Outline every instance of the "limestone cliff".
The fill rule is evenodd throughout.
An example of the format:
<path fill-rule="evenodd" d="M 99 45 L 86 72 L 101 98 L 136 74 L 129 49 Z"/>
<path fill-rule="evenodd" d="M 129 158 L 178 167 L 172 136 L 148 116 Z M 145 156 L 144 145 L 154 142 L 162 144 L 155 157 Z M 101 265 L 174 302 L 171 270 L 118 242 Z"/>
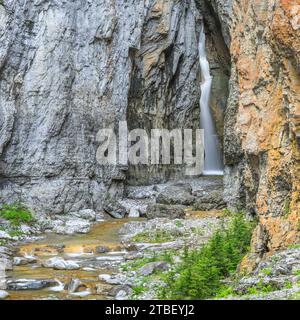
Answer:
<path fill-rule="evenodd" d="M 226 190 L 226 199 L 233 208 L 246 208 L 249 213 L 258 216 L 259 224 L 253 237 L 252 255 L 256 257 L 300 241 L 300 208 L 299 159 L 300 75 L 300 1 L 275 0 L 253 1 L 235 0 L 233 4 L 231 43 L 232 75 L 230 85 L 230 94 L 225 123 L 225 150 L 226 174 L 225 178 Z"/>
<path fill-rule="evenodd" d="M 193 1 L 161 0 L 130 1 L 80 0 L 72 1 L 16 0 L 1 0 L 0 5 L 0 196 L 0 202 L 21 201 L 36 211 L 48 214 L 60 214 L 87 208 L 97 210 L 101 208 L 103 197 L 110 187 L 121 194 L 126 168 L 103 168 L 97 162 L 95 156 L 98 145 L 95 138 L 99 128 L 116 127 L 118 120 L 128 120 L 132 127 L 153 127 L 165 124 L 169 127 L 193 127 L 199 120 L 200 73 L 198 59 L 198 36 L 201 24 L 201 16 Z M 141 171 L 129 168 L 128 180 L 133 174 L 133 181 L 145 178 Z M 158 173 L 158 179 L 169 178 L 169 172 Z"/>

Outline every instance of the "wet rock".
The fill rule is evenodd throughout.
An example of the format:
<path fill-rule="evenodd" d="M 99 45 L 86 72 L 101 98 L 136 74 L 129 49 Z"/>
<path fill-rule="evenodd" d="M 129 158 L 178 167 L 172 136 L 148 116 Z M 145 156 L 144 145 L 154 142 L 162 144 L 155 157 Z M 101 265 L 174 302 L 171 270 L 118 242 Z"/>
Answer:
<path fill-rule="evenodd" d="M 147 211 L 147 218 L 151 219 L 158 218 L 167 218 L 171 219 L 184 218 L 185 216 L 185 212 L 183 206 L 173 205 L 156 204 L 152 204 L 148 206 Z"/>
<path fill-rule="evenodd" d="M 6 299 L 9 295 L 9 293 L 3 290 L 0 290 L 0 300 L 2 300 Z"/>
<path fill-rule="evenodd" d="M 157 203 L 169 205 L 184 205 L 188 206 L 193 204 L 195 200 L 195 198 L 192 194 L 192 187 L 188 184 L 175 184 L 177 185 L 172 185 L 167 187 L 157 196 L 156 201 Z"/>
<path fill-rule="evenodd" d="M 109 256 L 105 255 L 107 256 L 101 256 L 96 258 L 97 261 L 120 261 L 124 260 L 124 257 L 122 256 Z"/>
<path fill-rule="evenodd" d="M 80 281 L 80 280 L 76 278 L 72 278 L 70 282 L 66 287 L 66 288 L 69 292 L 70 293 L 85 291 L 87 288 L 87 286 Z"/>
<path fill-rule="evenodd" d="M 55 258 L 50 258 L 50 259 L 42 263 L 42 266 L 48 268 L 52 268 L 58 270 L 76 270 L 80 268 L 80 267 L 76 262 L 68 260 L 64 260 L 63 258 L 59 257 L 53 257 Z"/>
<path fill-rule="evenodd" d="M 57 282 L 54 280 L 45 280 L 25 279 L 18 279 L 16 280 L 8 280 L 7 283 L 7 289 L 16 291 L 19 290 L 38 290 L 49 287 L 57 285 Z"/>
<path fill-rule="evenodd" d="M 60 234 L 67 234 L 71 235 L 77 233 L 82 233 L 84 234 L 89 232 L 90 230 L 91 225 L 90 222 L 80 218 L 74 218 L 74 219 L 66 221 L 66 222 L 55 226 L 53 230 L 57 233 Z"/>
<path fill-rule="evenodd" d="M 88 296 L 91 295 L 91 291 L 89 290 L 85 290 L 87 291 L 83 291 L 70 293 L 71 296 L 79 297 L 83 298 Z"/>
<path fill-rule="evenodd" d="M 37 261 L 38 260 L 34 257 L 32 256 L 28 256 L 24 257 L 14 257 L 13 262 L 13 264 L 17 266 L 30 264 L 32 263 L 36 263 Z"/>
<path fill-rule="evenodd" d="M 102 246 L 98 246 L 95 248 L 95 252 L 98 254 L 106 253 L 110 250 L 106 247 Z"/>
<path fill-rule="evenodd" d="M 142 267 L 138 270 L 138 273 L 143 276 L 147 276 L 150 275 L 156 271 L 156 270 L 165 271 L 169 269 L 169 264 L 165 262 L 150 262 L 152 263 L 148 263 Z"/>
<path fill-rule="evenodd" d="M 57 292 L 61 292 L 63 291 L 65 287 L 64 283 L 58 280 L 55 281 L 57 281 L 57 285 L 49 287 L 48 291 L 49 290 L 50 291 Z"/>

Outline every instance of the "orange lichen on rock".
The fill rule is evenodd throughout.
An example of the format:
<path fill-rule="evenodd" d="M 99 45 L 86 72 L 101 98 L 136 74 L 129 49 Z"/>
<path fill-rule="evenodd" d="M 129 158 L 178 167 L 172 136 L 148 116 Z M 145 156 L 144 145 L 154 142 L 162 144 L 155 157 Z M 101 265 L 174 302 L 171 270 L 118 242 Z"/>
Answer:
<path fill-rule="evenodd" d="M 300 210 L 299 206 L 300 198 L 299 153 L 300 149 L 299 140 L 300 99 L 300 0 L 266 0 L 262 1 L 252 0 L 235 0 L 234 5 L 234 15 L 231 50 L 233 65 L 233 72 L 238 100 L 235 126 L 234 130 L 239 137 L 244 157 L 243 173 L 247 206 L 258 215 L 259 225 L 253 235 L 251 259 L 270 253 L 288 246 L 294 243 L 300 243 Z"/>

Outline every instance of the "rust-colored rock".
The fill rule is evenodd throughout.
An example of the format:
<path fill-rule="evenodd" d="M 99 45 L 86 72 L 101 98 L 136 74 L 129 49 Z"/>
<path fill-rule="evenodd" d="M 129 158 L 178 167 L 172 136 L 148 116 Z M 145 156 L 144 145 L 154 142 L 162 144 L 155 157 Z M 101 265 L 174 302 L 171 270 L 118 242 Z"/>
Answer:
<path fill-rule="evenodd" d="M 251 257 L 257 257 L 300 242 L 300 216 L 299 191 L 300 187 L 299 162 L 300 76 L 300 0 L 234 0 L 234 6 L 231 51 L 233 65 L 232 69 L 231 90 L 226 122 L 227 124 L 225 142 L 225 160 L 227 165 L 226 174 L 228 181 L 235 181 L 227 184 L 227 195 L 229 190 L 238 189 L 237 193 L 250 214 L 257 215 L 260 223 L 253 236 Z M 229 204 L 235 208 L 235 199 L 228 196 Z M 240 149 L 232 155 L 233 147 Z"/>

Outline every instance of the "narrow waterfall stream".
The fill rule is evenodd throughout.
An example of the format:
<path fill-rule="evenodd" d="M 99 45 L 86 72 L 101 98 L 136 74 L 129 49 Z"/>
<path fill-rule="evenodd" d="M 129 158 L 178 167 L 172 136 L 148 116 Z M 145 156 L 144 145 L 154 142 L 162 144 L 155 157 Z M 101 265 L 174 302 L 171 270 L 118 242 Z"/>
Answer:
<path fill-rule="evenodd" d="M 201 117 L 200 124 L 202 129 L 204 129 L 204 141 L 205 153 L 204 170 L 203 175 L 223 175 L 223 164 L 221 150 L 219 141 L 210 108 L 210 99 L 212 84 L 212 77 L 210 74 L 210 70 L 209 63 L 207 59 L 205 46 L 206 40 L 204 28 L 204 24 L 202 24 L 199 42 L 199 56 L 201 71 L 202 78 L 201 91 L 200 106 L 201 110 Z"/>

